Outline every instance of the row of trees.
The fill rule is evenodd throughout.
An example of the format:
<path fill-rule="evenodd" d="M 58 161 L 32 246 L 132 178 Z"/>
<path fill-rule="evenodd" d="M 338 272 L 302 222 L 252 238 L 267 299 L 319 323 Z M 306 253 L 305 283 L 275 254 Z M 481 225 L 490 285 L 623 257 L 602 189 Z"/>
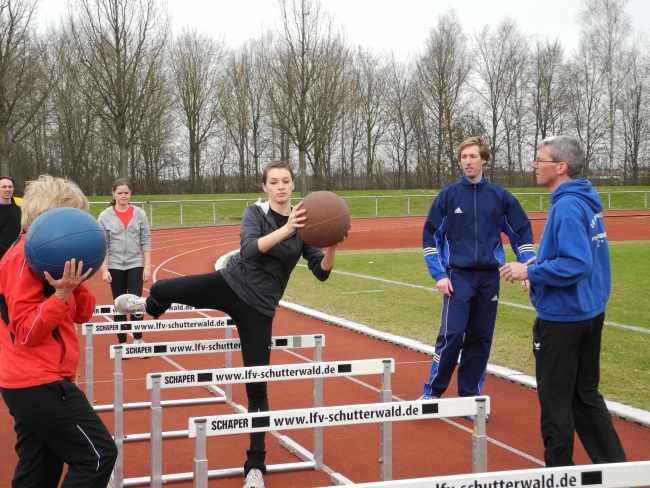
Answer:
<path fill-rule="evenodd" d="M 131 177 L 140 193 L 251 191 L 257 189 L 262 169 L 270 160 L 285 159 L 296 168 L 299 189 L 439 188 L 460 176 L 454 147 L 469 135 L 483 135 L 491 146 L 490 180 L 509 186 L 534 185 L 531 164 L 539 140 L 554 134 L 573 134 L 581 139 L 588 154 L 583 176 L 615 178 L 625 184 L 648 184 L 650 159 L 650 53 L 647 39 L 633 37 L 624 0 L 584 0 L 578 13 L 581 42 L 575 51 L 567 54 L 559 40 L 527 36 L 511 18 L 468 35 L 451 9 L 438 18 L 418 56 L 406 61 L 350 44 L 316 0 L 280 0 L 281 26 L 233 49 L 207 34 L 187 29 L 173 39 L 170 19 L 161 0 L 70 0 L 62 22 L 44 33 L 35 28 L 37 0 L 0 0 L 0 171 L 22 182 L 43 173 L 68 176 L 90 194 L 106 194 L 115 177 Z"/>

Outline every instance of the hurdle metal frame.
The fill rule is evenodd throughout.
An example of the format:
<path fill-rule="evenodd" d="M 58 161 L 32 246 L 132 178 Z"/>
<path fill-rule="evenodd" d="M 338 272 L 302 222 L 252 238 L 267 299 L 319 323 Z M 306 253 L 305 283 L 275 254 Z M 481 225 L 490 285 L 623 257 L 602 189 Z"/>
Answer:
<path fill-rule="evenodd" d="M 85 390 L 86 396 L 90 404 L 94 406 L 95 411 L 109 411 L 113 409 L 113 405 L 94 405 L 94 360 L 93 335 L 112 334 L 120 332 L 133 332 L 133 321 L 125 322 L 91 322 L 82 324 L 82 335 L 86 335 L 85 356 L 85 365 L 86 385 Z M 226 338 L 232 338 L 230 330 L 236 327 L 230 317 L 226 316 L 220 316 L 218 317 L 210 317 L 179 319 L 161 320 L 148 320 L 138 321 L 138 325 L 152 325 L 161 327 L 173 325 L 181 320 L 190 324 L 195 322 L 197 327 L 170 328 L 153 329 L 149 332 L 175 332 L 191 330 L 222 329 L 226 329 Z M 147 404 L 132 405 L 125 406 L 125 408 L 145 408 L 149 406 L 148 402 Z M 202 322 L 207 320 L 215 320 L 214 324 L 209 326 L 198 326 Z"/>
<path fill-rule="evenodd" d="M 485 416 L 489 406 L 489 397 L 465 397 L 461 398 L 410 401 L 402 402 L 383 402 L 378 403 L 263 412 L 205 417 L 192 417 L 188 419 L 189 438 L 195 438 L 194 472 L 194 488 L 208 488 L 208 479 L 215 472 L 207 470 L 206 444 L 208 436 L 220 436 L 279 430 L 305 429 L 314 426 L 324 427 L 373 423 L 390 424 L 394 421 L 415 420 L 460 416 L 475 415 L 475 426 L 472 445 L 473 459 L 484 458 L 473 464 L 474 473 L 478 469 L 487 470 L 487 450 L 481 448 L 479 443 L 475 442 L 475 437 L 485 436 Z M 385 437 L 387 429 L 381 429 L 381 448 L 382 470 L 380 474 L 383 481 L 390 481 L 392 474 L 386 467 L 392 464 L 392 434 Z M 342 476 L 336 473 L 332 477 L 332 481 L 335 485 L 340 483 Z M 288 418 L 302 418 L 303 422 L 283 423 Z"/>
<path fill-rule="evenodd" d="M 114 478 L 116 486 L 122 486 L 124 466 L 123 453 L 123 443 L 128 442 L 145 441 L 153 438 L 151 433 L 145 433 L 124 435 L 124 428 L 123 378 L 122 369 L 123 351 L 124 345 L 111 345 L 109 355 L 114 361 L 114 436 L 118 451 L 118 456 L 114 469 Z M 213 385 L 209 385 L 215 390 L 218 390 L 221 396 L 190 399 L 161 401 L 160 389 L 156 392 L 152 392 L 152 401 L 127 404 L 132 408 L 151 407 L 151 420 L 152 432 L 161 432 L 160 442 L 151 445 L 151 460 L 157 459 L 162 472 L 162 439 L 187 437 L 188 430 L 162 432 L 162 408 L 168 406 L 196 405 L 218 403 L 232 403 L 232 390 L 227 388 L 226 393 Z M 294 336 L 275 336 L 271 338 L 272 342 L 271 349 L 290 349 L 313 348 L 315 358 L 322 358 L 322 349 L 325 345 L 325 336 L 321 334 L 309 334 Z M 153 350 L 149 353 L 137 353 L 149 357 L 162 356 L 170 353 L 166 351 L 155 352 L 156 346 L 168 346 L 164 349 L 174 346 L 192 344 L 232 344 L 239 343 L 239 339 L 227 338 L 204 340 L 157 343 L 145 343 Z M 232 351 L 217 350 L 213 351 L 203 350 L 193 354 L 225 353 L 227 358 L 225 371 L 232 367 Z M 189 352 L 175 352 L 170 355 L 187 355 Z M 226 329 L 228 333 L 232 329 Z"/>
<path fill-rule="evenodd" d="M 281 381 L 303 379 L 316 379 L 362 375 L 383 374 L 382 385 L 390 385 L 389 375 L 394 372 L 395 364 L 393 359 L 382 358 L 378 359 L 274 365 L 258 367 L 204 370 L 164 373 L 151 373 L 147 375 L 147 388 L 152 390 L 151 476 L 137 478 L 123 479 L 115 486 L 136 486 L 146 484 L 159 488 L 163 483 L 185 481 L 191 481 L 194 477 L 193 472 L 162 475 L 162 409 L 159 405 L 161 388 L 204 386 L 216 384 L 240 384 L 252 381 L 251 375 L 272 371 L 278 374 L 283 370 L 287 371 L 304 370 L 311 367 L 313 372 L 295 376 L 288 374 L 283 377 L 258 378 L 257 381 Z M 267 466 L 267 472 L 293 471 L 311 469 L 316 469 L 317 464 L 322 470 L 322 432 L 318 434 L 314 433 L 314 454 L 292 441 L 279 443 L 297 456 L 302 462 L 287 463 Z M 243 475 L 243 468 L 221 469 L 209 472 L 210 478 L 219 478 Z M 196 381 L 164 386 L 164 377 L 177 375 L 196 376 Z M 322 407 L 322 381 L 314 382 L 314 402 Z M 236 379 L 215 379 L 222 374 L 241 375 Z M 206 381 L 198 381 L 199 375 L 205 375 Z M 245 411 L 244 407 L 238 406 L 237 410 Z M 211 379 L 207 379 L 207 375 L 211 375 Z M 321 367 L 316 371 L 315 366 Z M 391 443 L 384 443 L 387 447 Z M 390 457 L 384 454 L 385 459 Z M 186 430 L 185 435 L 190 433 Z"/>
<path fill-rule="evenodd" d="M 429 488 L 433 487 L 446 488 L 465 486 L 469 487 L 498 488 L 509 488 L 527 486 L 546 488 L 548 486 L 555 488 L 559 486 L 577 487 L 588 486 L 602 488 L 622 488 L 647 486 L 650 481 L 650 460 L 633 462 L 530 469 L 473 474 L 449 475 L 436 477 L 399 480 L 388 482 L 376 482 L 353 484 L 361 488 Z M 198 465 L 202 474 L 207 468 L 207 461 L 203 464 Z M 566 484 L 562 484 L 557 480 L 566 480 Z"/>

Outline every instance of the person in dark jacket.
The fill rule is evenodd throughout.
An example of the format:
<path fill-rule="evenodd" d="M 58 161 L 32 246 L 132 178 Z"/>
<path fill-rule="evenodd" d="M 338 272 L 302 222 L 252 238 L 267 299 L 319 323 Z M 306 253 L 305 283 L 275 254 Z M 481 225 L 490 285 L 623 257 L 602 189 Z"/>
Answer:
<path fill-rule="evenodd" d="M 13 196 L 15 183 L 12 177 L 5 176 L 0 176 L 0 260 L 18 238 L 21 232 L 21 199 Z"/>
<path fill-rule="evenodd" d="M 484 380 L 495 326 L 500 287 L 499 267 L 505 265 L 505 254 L 501 234 L 506 234 L 518 261 L 524 263 L 535 256 L 531 224 L 521 206 L 514 196 L 500 186 L 487 182 L 482 170 L 490 158 L 489 148 L 481 137 L 471 137 L 458 145 L 457 152 L 463 174 L 461 181 L 444 188 L 434 200 L 425 223 L 423 233 L 423 251 L 426 264 L 439 292 L 443 295 L 442 322 L 437 339 L 428 381 L 424 385 L 421 400 L 439 398 L 447 389 L 454 370 L 458 361 L 458 392 L 461 397 L 480 395 Z"/>
<path fill-rule="evenodd" d="M 533 326 L 533 350 L 536 362 L 537 391 L 541 409 L 541 430 L 545 448 L 544 455 L 546 467 L 573 465 L 574 428 L 593 463 L 625 462 L 626 458 L 603 397 L 598 391 L 600 367 L 599 363 L 602 328 L 611 286 L 610 262 L 607 237 L 602 214 L 603 207 L 600 197 L 588 180 L 579 178 L 585 158 L 581 142 L 573 137 L 559 136 L 545 139 L 540 144 L 533 164 L 538 184 L 551 191 L 551 207 L 543 233 L 536 261 L 527 264 L 509 263 L 501 268 L 501 274 L 507 281 L 529 280 L 531 301 L 538 315 Z"/>
<path fill-rule="evenodd" d="M 102 211 L 98 217 L 98 222 L 106 234 L 107 250 L 105 261 L 101 268 L 102 280 L 111 286 L 112 295 L 114 299 L 126 293 L 142 296 L 143 284 L 151 280 L 152 275 L 151 254 L 151 235 L 146 213 L 140 208 L 130 204 L 132 190 L 130 181 L 125 178 L 119 178 L 112 184 L 112 192 L 113 198 L 108 208 Z M 142 343 L 142 332 L 133 332 L 134 344 Z M 119 344 L 127 343 L 126 333 L 117 333 Z M 126 315 L 115 315 L 114 320 L 122 323 L 127 320 Z M 130 320 L 140 320 L 141 317 L 131 316 Z"/>
<path fill-rule="evenodd" d="M 46 281 L 37 275 L 26 264 L 24 250 L 25 232 L 9 250 L 0 263 L 0 392 L 15 422 L 17 463 L 12 482 L 13 487 L 57 488 L 65 464 L 69 465 L 62 486 L 73 488 L 106 488 L 117 456 L 117 448 L 107 429 L 75 382 L 80 355 L 80 348 L 75 325 L 89 321 L 93 313 L 96 301 L 85 280 L 91 270 L 82 275 L 82 262 L 66 261 L 62 278 L 55 281 L 46 271 Z M 72 207 L 88 211 L 89 204 L 80 189 L 72 182 L 49 176 L 43 176 L 27 184 L 22 207 L 22 224 L 26 229 L 42 212 L 59 207 Z"/>
<path fill-rule="evenodd" d="M 155 317 L 162 315 L 173 302 L 195 307 L 220 310 L 228 314 L 235 322 L 240 339 L 244 367 L 270 365 L 270 350 L 273 318 L 292 271 L 302 256 L 317 279 L 326 281 L 335 262 L 336 245 L 329 248 L 325 252 L 302 241 L 295 230 L 304 226 L 305 211 L 301 203 L 291 207 L 291 196 L 295 183 L 293 172 L 287 162 L 272 162 L 265 168 L 262 179 L 262 187 L 269 197 L 268 202 L 255 204 L 245 208 L 240 229 L 240 252 L 229 259 L 226 267 L 217 272 L 163 280 L 153 283 L 147 299 L 127 294 L 115 299 L 115 308 L 122 313 L 147 313 Z M 264 488 L 262 475 L 266 472 L 264 433 L 250 434 L 250 446 L 244 468 L 246 479 L 244 488 Z M 248 412 L 268 411 L 267 382 L 247 383 Z"/>

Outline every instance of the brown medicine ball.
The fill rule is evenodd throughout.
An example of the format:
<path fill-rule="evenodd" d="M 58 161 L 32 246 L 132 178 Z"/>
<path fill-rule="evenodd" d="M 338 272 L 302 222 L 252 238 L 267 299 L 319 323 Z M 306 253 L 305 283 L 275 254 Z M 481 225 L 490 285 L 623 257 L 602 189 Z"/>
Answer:
<path fill-rule="evenodd" d="M 337 195 L 328 191 L 316 191 L 305 196 L 302 200 L 303 204 L 301 208 L 306 210 L 304 223 L 306 227 L 298 228 L 297 233 L 304 242 L 313 246 L 322 248 L 331 246 L 341 241 L 350 228 L 350 213 L 345 201 Z"/>

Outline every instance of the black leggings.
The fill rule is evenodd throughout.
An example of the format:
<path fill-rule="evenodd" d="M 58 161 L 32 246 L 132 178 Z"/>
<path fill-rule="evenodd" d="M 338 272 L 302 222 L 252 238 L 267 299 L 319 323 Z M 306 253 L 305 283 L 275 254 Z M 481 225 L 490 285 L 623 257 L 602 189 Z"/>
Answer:
<path fill-rule="evenodd" d="M 110 284 L 112 293 L 114 299 L 123 294 L 128 293 L 140 296 L 142 295 L 143 285 L 142 277 L 143 275 L 143 267 L 138 267 L 125 270 L 113 269 L 107 269 L 111 275 L 112 279 Z M 127 338 L 126 333 L 117 333 L 119 344 L 127 343 Z M 118 322 L 127 321 L 126 315 L 114 315 L 114 321 Z M 133 332 L 134 339 L 142 339 L 142 332 Z M 130 321 L 142 320 L 142 317 L 139 318 L 132 315 L 130 317 Z"/>
<path fill-rule="evenodd" d="M 147 304 L 147 313 L 156 317 L 160 316 L 173 303 L 177 303 L 202 308 L 220 310 L 229 315 L 235 323 L 240 340 L 244 367 L 265 366 L 270 364 L 272 329 L 273 318 L 256 311 L 240 299 L 227 284 L 220 271 L 209 273 L 157 281 L 151 288 Z M 250 449 L 247 453 L 248 457 L 245 467 L 246 474 L 251 469 L 259 469 L 265 472 L 264 460 L 265 454 L 265 432 L 250 434 Z M 249 412 L 269 411 L 266 382 L 246 383 Z"/>

